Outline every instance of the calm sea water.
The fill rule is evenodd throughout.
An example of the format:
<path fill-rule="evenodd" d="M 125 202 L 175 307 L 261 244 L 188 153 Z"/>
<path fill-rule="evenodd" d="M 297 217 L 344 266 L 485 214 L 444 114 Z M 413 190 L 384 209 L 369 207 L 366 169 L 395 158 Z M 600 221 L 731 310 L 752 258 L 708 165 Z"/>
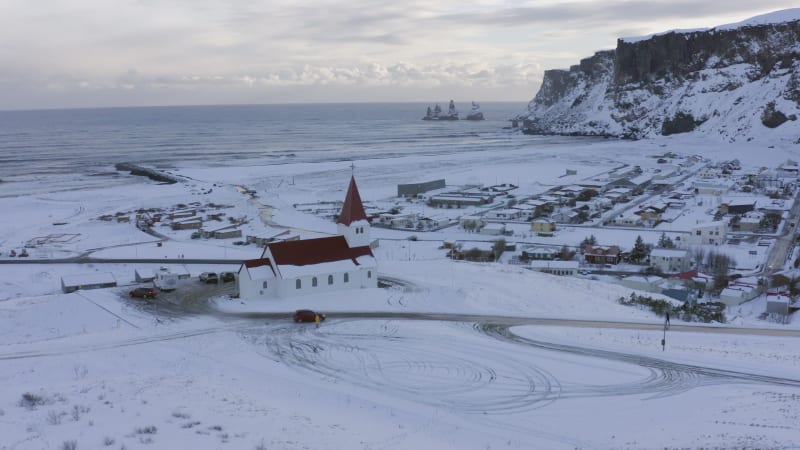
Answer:
<path fill-rule="evenodd" d="M 391 156 L 420 153 L 442 153 L 524 145 L 503 128 L 509 125 L 508 119 L 524 110 L 525 103 L 485 103 L 481 105 L 486 121 L 430 122 L 421 120 L 428 104 L 403 103 L 399 104 L 337 104 L 202 106 L 24 111 L 0 111 L 0 178 L 33 175 L 107 172 L 115 163 L 125 161 L 163 168 L 210 164 L 236 165 L 251 159 L 274 161 L 317 161 Z M 469 110 L 469 103 L 457 104 L 463 118 Z"/>

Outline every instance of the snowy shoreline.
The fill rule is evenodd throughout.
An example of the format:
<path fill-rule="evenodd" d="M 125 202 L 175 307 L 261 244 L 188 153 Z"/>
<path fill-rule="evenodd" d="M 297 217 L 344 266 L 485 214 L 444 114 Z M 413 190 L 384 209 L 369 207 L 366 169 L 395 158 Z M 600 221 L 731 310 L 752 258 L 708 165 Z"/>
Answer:
<path fill-rule="evenodd" d="M 180 305 L 150 303 L 128 298 L 136 269 L 159 267 L 156 263 L 6 264 L 0 277 L 0 362 L 0 424 L 1 448 L 37 449 L 76 440 L 79 447 L 217 448 L 221 446 L 281 448 L 537 448 L 772 447 L 797 445 L 798 387 L 767 378 L 795 379 L 800 359 L 800 337 L 736 335 L 750 327 L 797 332 L 798 324 L 779 325 L 757 320 L 758 304 L 743 304 L 721 334 L 705 332 L 702 323 L 685 332 L 674 319 L 662 352 L 663 320 L 649 312 L 617 303 L 633 290 L 601 279 L 550 276 L 507 264 L 453 262 L 439 246 L 446 239 L 472 237 L 452 227 L 410 241 L 407 233 L 377 228 L 379 275 L 404 281 L 394 287 L 280 300 L 264 304 L 219 295 L 213 308 L 180 313 Z M 32 185 L 29 194 L 0 198 L 0 203 L 16 214 L 3 216 L 2 258 L 8 259 L 7 249 L 40 238 L 29 258 L 43 259 L 87 254 L 100 259 L 196 260 L 256 258 L 261 250 L 253 245 L 232 245 L 232 240 L 190 239 L 191 231 L 155 227 L 169 239 L 160 241 L 115 217 L 120 213 L 132 220 L 139 209 L 185 210 L 195 202 L 209 213 L 241 219 L 246 234 L 268 235 L 285 231 L 262 221 L 262 208 L 235 186 L 245 186 L 258 194 L 258 203 L 271 207 L 271 221 L 310 237 L 336 233 L 334 223 L 296 208 L 295 204 L 340 200 L 352 170 L 349 161 L 314 164 L 259 165 L 235 168 L 185 168 L 174 171 L 192 181 L 160 186 L 136 176 L 111 190 L 91 184 L 67 191 Z M 682 152 L 705 152 L 709 158 L 740 158 L 743 164 L 764 164 L 766 153 L 745 145 L 715 147 L 689 141 L 587 143 L 577 140 L 551 147 L 492 151 L 490 163 L 485 152 L 359 160 L 355 169 L 363 199 L 370 203 L 393 197 L 396 184 L 444 175 L 453 184 L 510 180 L 532 192 L 560 182 L 565 168 L 577 168 L 585 178 L 625 163 L 635 165 L 673 148 Z M 473 319 L 462 322 L 346 316 L 348 312 L 407 314 L 443 314 L 641 323 L 651 330 L 519 324 L 508 328 L 518 343 L 503 335 L 505 328 L 480 327 Z M 61 294 L 62 275 L 113 273 L 119 287 Z M 302 306 L 331 313 L 323 326 L 291 323 L 287 313 Z M 237 270 L 236 265 L 187 264 L 192 290 L 202 289 L 195 276 L 204 271 Z M 792 149 L 772 149 L 770 163 L 787 159 Z M 566 230 L 564 240 L 581 240 L 584 229 Z M 619 230 L 605 239 L 630 239 L 630 230 Z M 22 400 L 37 396 L 42 402 L 25 407 Z M 544 348 L 537 343 L 560 346 L 561 350 Z M 575 432 L 576 420 L 587 425 Z"/>

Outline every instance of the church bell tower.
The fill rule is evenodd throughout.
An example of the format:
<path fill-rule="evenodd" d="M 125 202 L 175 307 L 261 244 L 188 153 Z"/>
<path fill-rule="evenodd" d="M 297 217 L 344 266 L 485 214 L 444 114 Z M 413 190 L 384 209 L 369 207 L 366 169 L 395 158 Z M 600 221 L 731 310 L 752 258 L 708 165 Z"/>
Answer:
<path fill-rule="evenodd" d="M 339 234 L 345 237 L 349 247 L 361 247 L 370 245 L 370 225 L 367 218 L 354 177 L 352 175 L 343 206 L 337 221 L 337 226 Z"/>

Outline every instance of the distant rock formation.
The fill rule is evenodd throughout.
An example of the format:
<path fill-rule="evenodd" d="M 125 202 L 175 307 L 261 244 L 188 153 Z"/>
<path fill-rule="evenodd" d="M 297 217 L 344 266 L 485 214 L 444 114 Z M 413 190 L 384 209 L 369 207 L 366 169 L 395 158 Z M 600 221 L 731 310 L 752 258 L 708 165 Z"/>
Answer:
<path fill-rule="evenodd" d="M 472 106 L 471 110 L 468 114 L 467 113 L 466 120 L 484 120 L 484 116 L 481 110 L 480 109 L 480 105 L 475 102 L 472 102 Z"/>
<path fill-rule="evenodd" d="M 459 114 L 456 109 L 453 100 L 450 100 L 448 112 L 443 114 L 440 106 L 437 103 L 433 109 L 433 110 L 428 106 L 426 114 L 423 118 L 423 120 L 444 121 L 450 121 L 459 120 Z"/>
<path fill-rule="evenodd" d="M 567 70 L 547 70 L 539 91 L 521 116 L 523 132 L 535 134 L 587 135 L 642 138 L 683 133 L 692 133 L 713 136 L 729 141 L 778 138 L 798 142 L 800 123 L 796 122 L 800 109 L 800 7 L 756 17 L 740 23 L 705 30 L 671 31 L 647 37 L 619 39 L 615 50 L 600 51 Z"/>

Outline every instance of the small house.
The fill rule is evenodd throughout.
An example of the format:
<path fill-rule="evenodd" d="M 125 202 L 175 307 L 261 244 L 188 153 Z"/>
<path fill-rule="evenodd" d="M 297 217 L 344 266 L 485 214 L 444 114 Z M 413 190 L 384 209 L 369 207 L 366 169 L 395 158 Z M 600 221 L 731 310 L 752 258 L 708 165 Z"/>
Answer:
<path fill-rule="evenodd" d="M 690 258 L 688 250 L 680 249 L 654 248 L 650 253 L 650 266 L 658 270 L 663 273 L 679 273 L 684 272 L 689 269 L 690 263 Z"/>
<path fill-rule="evenodd" d="M 117 282 L 111 272 L 102 272 L 100 273 L 95 273 L 68 275 L 61 277 L 61 284 L 63 292 L 70 293 L 79 290 L 99 289 L 102 288 L 117 287 Z"/>
<path fill-rule="evenodd" d="M 555 275 L 568 276 L 572 276 L 576 275 L 579 269 L 579 261 L 564 261 L 542 260 L 531 260 L 528 267 L 532 270 Z"/>
<path fill-rule="evenodd" d="M 553 260 L 557 258 L 560 254 L 560 250 L 552 247 L 530 247 L 522 250 L 522 257 L 526 259 L 533 260 Z"/>
<path fill-rule="evenodd" d="M 203 222 L 202 218 L 198 217 L 192 217 L 184 220 L 172 222 L 171 227 L 174 230 L 202 229 Z"/>
<path fill-rule="evenodd" d="M 665 279 L 654 276 L 648 276 L 634 275 L 626 277 L 621 280 L 621 284 L 626 287 L 637 290 L 655 293 L 660 293 Z"/>
<path fill-rule="evenodd" d="M 149 282 L 154 280 L 156 276 L 155 271 L 151 268 L 140 268 L 135 270 L 135 281 L 138 283 Z"/>
<path fill-rule="evenodd" d="M 698 224 L 691 228 L 689 235 L 685 237 L 685 243 L 688 245 L 720 245 L 724 243 L 726 239 L 727 229 L 727 223 L 723 221 L 715 221 L 711 222 Z"/>
<path fill-rule="evenodd" d="M 484 226 L 480 231 L 481 234 L 490 235 L 507 235 L 506 225 L 502 223 L 489 223 Z"/>
<path fill-rule="evenodd" d="M 752 299 L 756 297 L 760 294 L 760 290 L 757 285 L 748 283 L 736 282 L 732 283 L 720 293 L 720 302 L 724 303 L 727 306 L 736 306 Z"/>
<path fill-rule="evenodd" d="M 590 264 L 617 264 L 621 261 L 621 256 L 619 247 L 615 245 L 611 246 L 603 246 L 587 245 L 584 249 L 584 257 L 586 262 Z"/>
<path fill-rule="evenodd" d="M 545 219 L 538 219 L 531 222 L 531 231 L 535 233 L 540 236 L 552 236 L 556 229 L 556 224 L 554 221 Z"/>
<path fill-rule="evenodd" d="M 791 298 L 788 293 L 780 292 L 768 292 L 766 296 L 766 313 L 771 314 L 776 314 L 785 316 L 789 314 L 789 307 L 791 303 Z"/>
<path fill-rule="evenodd" d="M 242 236 L 242 229 L 227 229 L 225 230 L 218 230 L 213 232 L 213 237 L 216 239 L 224 239 L 237 238 Z"/>
<path fill-rule="evenodd" d="M 497 209 L 491 210 L 486 213 L 484 217 L 490 220 L 520 220 L 522 215 L 522 211 L 518 209 L 512 208 L 508 208 L 506 209 Z"/>

